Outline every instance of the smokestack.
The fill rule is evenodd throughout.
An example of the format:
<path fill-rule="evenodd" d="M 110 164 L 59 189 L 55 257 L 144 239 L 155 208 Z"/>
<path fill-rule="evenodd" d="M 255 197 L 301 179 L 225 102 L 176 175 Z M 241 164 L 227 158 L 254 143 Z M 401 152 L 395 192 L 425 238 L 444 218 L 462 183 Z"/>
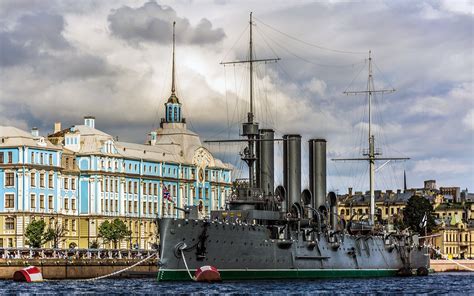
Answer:
<path fill-rule="evenodd" d="M 338 213 L 337 206 L 337 197 L 335 193 L 334 192 L 330 192 L 329 194 L 330 212 L 330 221 L 332 229 L 333 230 L 335 231 L 337 227 L 337 217 Z"/>
<path fill-rule="evenodd" d="M 36 138 L 37 137 L 39 137 L 39 131 L 37 127 L 33 127 L 31 130 L 31 135 Z"/>
<path fill-rule="evenodd" d="M 284 139 L 283 146 L 283 153 L 284 185 L 286 190 L 287 202 L 287 208 L 289 212 L 293 204 L 300 204 L 301 188 L 301 135 L 284 135 L 283 138 Z"/>
<path fill-rule="evenodd" d="M 260 129 L 260 139 L 264 141 L 258 141 L 257 150 L 257 170 L 258 174 L 257 179 L 258 185 L 263 191 L 265 195 L 272 195 L 274 191 L 274 145 L 273 141 L 274 137 L 274 131 L 271 129 Z"/>
<path fill-rule="evenodd" d="M 54 125 L 54 132 L 52 133 L 56 133 L 60 131 L 61 131 L 61 122 L 55 122 Z"/>
<path fill-rule="evenodd" d="M 309 142 L 309 163 L 310 185 L 310 189 L 312 193 L 313 197 L 313 203 L 312 207 L 316 209 L 326 204 L 326 139 L 310 139 Z"/>

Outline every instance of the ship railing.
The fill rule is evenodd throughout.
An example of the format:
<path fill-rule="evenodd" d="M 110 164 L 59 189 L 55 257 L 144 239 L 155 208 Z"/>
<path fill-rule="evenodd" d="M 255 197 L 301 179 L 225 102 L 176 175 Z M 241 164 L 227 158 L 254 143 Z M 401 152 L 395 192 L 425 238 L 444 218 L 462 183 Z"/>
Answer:
<path fill-rule="evenodd" d="M 151 255 L 156 250 L 138 249 L 80 249 L 76 248 L 72 249 L 36 248 L 0 248 L 0 260 L 19 259 L 31 260 L 36 259 L 65 259 L 102 260 L 113 259 L 118 260 L 122 259 L 137 260 L 145 258 Z"/>

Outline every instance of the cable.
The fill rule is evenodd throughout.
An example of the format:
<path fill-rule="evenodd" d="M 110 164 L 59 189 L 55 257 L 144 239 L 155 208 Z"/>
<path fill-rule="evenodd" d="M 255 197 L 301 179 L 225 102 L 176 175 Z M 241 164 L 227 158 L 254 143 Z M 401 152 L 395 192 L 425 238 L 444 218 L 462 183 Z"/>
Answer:
<path fill-rule="evenodd" d="M 255 17 L 254 18 L 254 19 L 271 29 L 289 38 L 304 44 L 310 46 L 323 50 L 339 53 L 346 54 L 367 54 L 367 52 L 343 51 L 345 50 L 332 49 L 327 47 L 325 47 L 312 43 L 310 43 L 290 35 L 279 30 L 265 23 L 259 19 Z"/>

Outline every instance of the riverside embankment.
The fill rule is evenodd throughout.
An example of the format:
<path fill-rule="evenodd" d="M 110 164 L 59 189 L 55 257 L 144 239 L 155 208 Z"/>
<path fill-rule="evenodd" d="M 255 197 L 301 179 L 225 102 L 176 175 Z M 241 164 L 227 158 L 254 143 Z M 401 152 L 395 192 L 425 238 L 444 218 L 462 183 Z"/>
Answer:
<path fill-rule="evenodd" d="M 33 250 L 29 249 L 0 249 L 0 279 L 12 279 L 14 272 L 28 266 L 34 265 L 40 268 L 45 279 L 87 279 L 107 275 L 122 270 L 139 262 L 151 255 L 154 251 L 136 250 L 62 250 L 40 249 Z M 116 275 L 113 277 L 155 277 L 157 274 L 157 259 L 154 257 L 122 273 Z"/>

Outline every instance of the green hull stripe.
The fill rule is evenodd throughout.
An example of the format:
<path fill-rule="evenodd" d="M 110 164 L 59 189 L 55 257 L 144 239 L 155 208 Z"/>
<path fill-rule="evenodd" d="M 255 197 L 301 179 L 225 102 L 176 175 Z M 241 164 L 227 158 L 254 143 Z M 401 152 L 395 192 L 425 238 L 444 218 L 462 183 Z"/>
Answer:
<path fill-rule="evenodd" d="M 329 269 L 308 270 L 286 269 L 267 270 L 261 269 L 263 270 L 219 270 L 222 280 L 242 280 L 265 279 L 306 279 L 329 278 L 358 277 L 375 277 L 394 276 L 397 274 L 397 270 L 393 269 Z M 191 280 L 186 270 L 159 270 L 158 275 L 158 281 L 187 281 Z"/>

